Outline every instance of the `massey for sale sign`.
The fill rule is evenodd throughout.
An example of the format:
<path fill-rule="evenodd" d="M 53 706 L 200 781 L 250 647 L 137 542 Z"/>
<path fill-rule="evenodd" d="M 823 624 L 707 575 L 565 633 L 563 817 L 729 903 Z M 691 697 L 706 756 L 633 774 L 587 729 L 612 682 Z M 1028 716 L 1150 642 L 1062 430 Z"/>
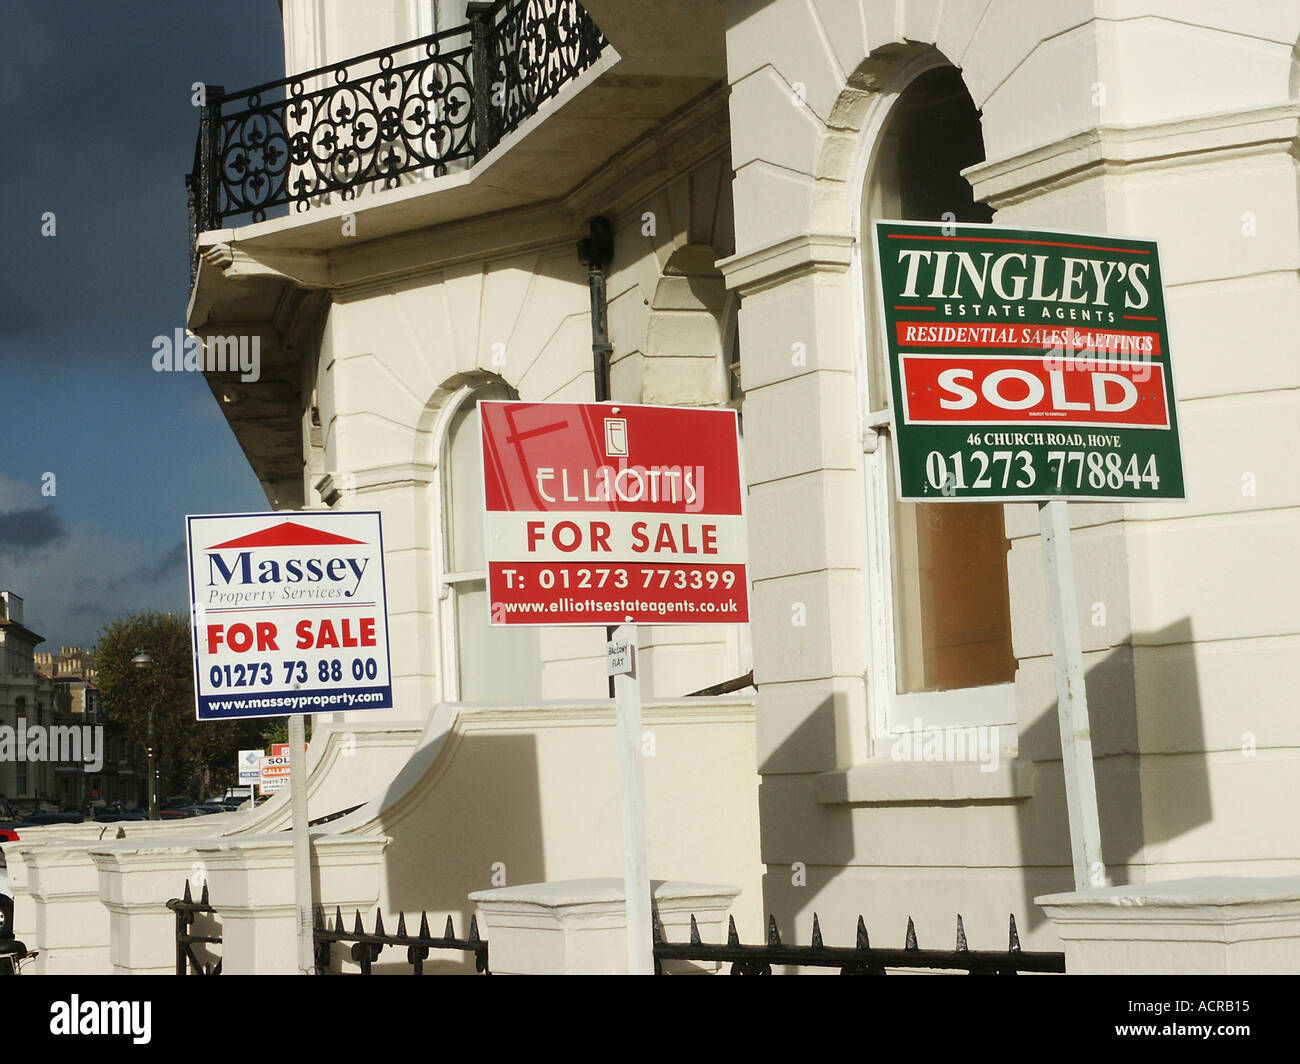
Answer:
<path fill-rule="evenodd" d="M 736 415 L 733 411 L 603 403 L 578 404 L 487 401 L 480 403 L 485 495 L 485 530 L 491 624 L 497 625 L 688 624 L 748 621 L 745 525 Z"/>
<path fill-rule="evenodd" d="M 202 721 L 392 707 L 382 535 L 378 512 L 321 512 L 188 516 L 187 534 L 193 626 L 197 715 Z"/>
<path fill-rule="evenodd" d="M 973 225 L 877 221 L 877 271 L 892 393 L 898 494 L 904 500 L 1182 499 L 1184 487 L 1160 266 L 1155 242 L 1114 237 Z"/>

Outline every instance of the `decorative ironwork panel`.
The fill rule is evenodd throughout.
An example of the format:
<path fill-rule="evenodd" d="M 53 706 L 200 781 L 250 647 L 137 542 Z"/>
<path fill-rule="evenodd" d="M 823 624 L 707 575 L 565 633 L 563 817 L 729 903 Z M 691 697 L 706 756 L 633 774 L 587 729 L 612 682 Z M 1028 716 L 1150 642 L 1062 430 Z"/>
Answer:
<path fill-rule="evenodd" d="M 569 0 L 524 0 L 504 6 L 491 34 L 492 81 L 494 110 L 498 113 L 496 134 L 498 138 L 511 132 L 537 111 L 543 102 L 556 96 L 563 86 L 594 64 L 607 42 L 604 36 L 580 5 Z"/>
<path fill-rule="evenodd" d="M 430 167 L 437 176 L 447 173 L 447 163 L 473 155 L 470 56 L 464 32 L 458 30 L 255 90 L 224 98 L 217 139 L 218 212 L 221 219 L 249 213 L 254 221 L 265 219 L 268 208 L 288 203 L 301 210 L 331 191 L 350 199 L 365 184 L 395 187 L 401 174 Z"/>
<path fill-rule="evenodd" d="M 367 188 L 396 188 L 404 175 L 417 171 L 444 177 L 455 162 L 473 163 L 596 60 L 606 40 L 576 0 L 510 0 L 476 15 L 472 23 L 229 95 L 210 86 L 192 178 L 194 227 L 198 233 L 235 220 L 262 221 L 277 207 L 306 210 L 332 194 L 348 200 Z"/>

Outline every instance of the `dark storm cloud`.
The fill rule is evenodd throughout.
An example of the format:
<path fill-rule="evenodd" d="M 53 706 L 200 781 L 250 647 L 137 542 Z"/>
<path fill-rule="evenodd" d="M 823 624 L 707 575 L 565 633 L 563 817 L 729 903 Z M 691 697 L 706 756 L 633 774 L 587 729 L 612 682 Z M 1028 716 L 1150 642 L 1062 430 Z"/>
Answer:
<path fill-rule="evenodd" d="M 44 507 L 19 510 L 0 511 L 0 552 L 21 556 L 58 543 L 67 538 L 68 532 L 61 517 L 51 504 Z"/>
<path fill-rule="evenodd" d="M 78 0 L 46 0 L 40 3 L 6 4 L 0 36 L 0 145 L 0 231 L 6 235 L 0 287 L 0 351 L 0 363 L 32 370 L 50 362 L 149 363 L 152 339 L 183 324 L 188 282 L 188 221 L 184 177 L 192 164 L 198 119 L 191 100 L 193 82 L 223 83 L 232 89 L 276 78 L 284 68 L 277 6 L 265 0 L 225 0 L 221 3 L 166 0 L 96 5 Z M 41 235 L 45 212 L 53 212 L 55 236 Z"/>
<path fill-rule="evenodd" d="M 122 588 L 141 584 L 156 585 L 184 573 L 187 557 L 185 544 L 183 540 L 166 552 L 155 562 L 142 565 L 125 577 L 113 581 L 108 584 L 109 591 L 116 591 Z"/>

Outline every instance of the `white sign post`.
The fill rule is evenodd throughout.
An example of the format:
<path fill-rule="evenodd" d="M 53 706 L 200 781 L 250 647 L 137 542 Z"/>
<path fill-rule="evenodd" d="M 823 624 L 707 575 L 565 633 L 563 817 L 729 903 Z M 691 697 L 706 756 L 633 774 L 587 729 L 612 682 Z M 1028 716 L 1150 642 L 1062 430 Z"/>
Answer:
<path fill-rule="evenodd" d="M 310 847 L 305 758 L 305 724 L 302 714 L 295 714 L 288 719 L 290 774 L 291 827 L 295 904 L 297 915 L 298 970 L 300 974 L 308 975 L 315 974 L 310 863 Z"/>
<path fill-rule="evenodd" d="M 1061 500 L 1039 503 L 1040 521 L 1058 697 L 1058 712 L 1075 887 L 1081 891 L 1105 885 L 1105 868 L 1102 854 L 1087 697 L 1081 645 L 1080 626 L 1067 502 Z"/>
<path fill-rule="evenodd" d="M 626 919 L 630 975 L 652 975 L 654 966 L 651 918 L 651 890 L 649 877 L 642 736 L 642 702 L 636 657 L 638 649 L 636 625 L 626 624 L 616 628 L 607 646 L 609 673 L 614 679 L 620 764 Z"/>
<path fill-rule="evenodd" d="M 1039 507 L 1057 686 L 1060 733 L 1075 885 L 1080 892 L 1105 885 L 1067 501 L 1141 502 L 1186 499 L 1164 288 L 1156 242 L 1126 236 L 1009 228 L 980 224 L 879 220 L 874 225 L 881 332 L 888 354 L 895 481 L 900 502 L 939 503 L 1036 501 Z M 994 281 L 999 307 L 991 307 L 984 290 L 991 273 L 1027 267 L 1014 283 Z M 949 280 L 949 260 L 959 263 Z"/>
<path fill-rule="evenodd" d="M 304 714 L 393 707 L 387 628 L 386 588 L 380 515 L 377 511 L 283 512 L 189 516 L 187 522 L 197 717 L 200 721 L 288 715 L 288 767 L 290 777 L 295 906 L 297 917 L 297 968 L 302 975 L 314 972 L 314 955 Z M 273 779 L 283 786 L 284 765 L 280 750 L 259 762 L 262 791 Z"/>
<path fill-rule="evenodd" d="M 738 426 L 734 411 L 602 403 L 582 404 L 485 401 L 479 404 L 483 446 L 485 542 L 491 625 L 615 625 L 606 639 L 608 674 L 613 680 L 620 767 L 629 974 L 653 974 L 652 916 L 636 624 L 734 624 L 749 621 L 743 481 L 740 472 Z"/>

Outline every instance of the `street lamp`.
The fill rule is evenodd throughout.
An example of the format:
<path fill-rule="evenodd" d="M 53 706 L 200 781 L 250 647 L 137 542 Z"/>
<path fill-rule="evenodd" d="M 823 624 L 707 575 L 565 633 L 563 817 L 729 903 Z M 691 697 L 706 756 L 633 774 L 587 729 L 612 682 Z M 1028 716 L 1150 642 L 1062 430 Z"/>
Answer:
<path fill-rule="evenodd" d="M 154 750 L 154 727 L 152 699 L 150 699 L 147 720 L 148 793 L 149 820 L 158 820 Z M 153 658 L 141 648 L 137 648 L 137 652 L 132 661 L 132 665 L 139 670 L 149 669 L 153 664 Z"/>

